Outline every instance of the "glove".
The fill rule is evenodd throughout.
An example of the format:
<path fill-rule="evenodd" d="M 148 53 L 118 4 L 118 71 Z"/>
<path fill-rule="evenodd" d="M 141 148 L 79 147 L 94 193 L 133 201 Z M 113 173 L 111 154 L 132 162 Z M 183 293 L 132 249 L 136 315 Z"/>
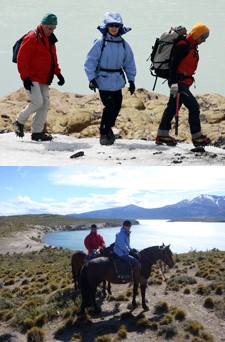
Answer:
<path fill-rule="evenodd" d="M 61 86 L 65 83 L 65 81 L 64 77 L 60 74 L 58 75 L 57 76 L 59 80 L 58 85 Z"/>
<path fill-rule="evenodd" d="M 179 87 L 177 83 L 176 84 L 172 84 L 170 90 L 170 95 L 174 97 L 175 98 L 179 90 Z"/>
<path fill-rule="evenodd" d="M 97 82 L 96 82 L 95 78 L 93 79 L 89 82 L 89 88 L 95 92 L 96 92 L 96 88 L 98 88 Z"/>
<path fill-rule="evenodd" d="M 29 91 L 31 91 L 31 87 L 34 86 L 30 78 L 24 78 L 23 82 L 24 86 L 25 89 Z"/>
<path fill-rule="evenodd" d="M 135 92 L 135 85 L 133 81 L 129 81 L 129 85 L 130 85 L 128 89 L 131 95 Z"/>

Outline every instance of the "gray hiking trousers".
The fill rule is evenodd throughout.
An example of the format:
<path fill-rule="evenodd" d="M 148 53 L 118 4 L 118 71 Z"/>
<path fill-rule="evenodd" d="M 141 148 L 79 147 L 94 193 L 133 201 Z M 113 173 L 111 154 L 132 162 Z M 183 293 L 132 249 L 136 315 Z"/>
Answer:
<path fill-rule="evenodd" d="M 31 132 L 34 133 L 41 133 L 43 130 L 50 104 L 49 97 L 49 85 L 47 85 L 41 84 L 37 82 L 33 82 L 34 87 L 31 87 L 31 92 L 27 90 L 26 91 L 30 101 L 29 103 L 20 113 L 16 118 L 18 122 L 24 125 L 26 121 L 31 114 L 33 114 L 32 119 L 31 128 Z"/>

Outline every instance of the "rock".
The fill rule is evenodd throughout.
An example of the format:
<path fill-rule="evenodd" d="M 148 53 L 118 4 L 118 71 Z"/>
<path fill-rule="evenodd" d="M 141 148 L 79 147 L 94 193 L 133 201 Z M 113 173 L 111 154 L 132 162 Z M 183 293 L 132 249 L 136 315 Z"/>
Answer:
<path fill-rule="evenodd" d="M 99 128 L 103 106 L 97 93 L 85 95 L 66 92 L 64 93 L 52 88 L 50 90 L 50 107 L 47 118 L 47 130 L 52 134 L 67 134 L 78 138 L 99 136 Z M 122 107 L 113 130 L 119 132 L 120 137 L 126 139 L 133 139 L 154 140 L 161 117 L 168 100 L 167 96 L 154 93 L 142 88 L 136 90 L 132 97 L 127 88 L 123 88 L 123 100 Z M 202 131 L 211 139 L 212 143 L 220 147 L 225 146 L 225 97 L 219 94 L 206 94 L 202 95 L 198 94 L 196 97 L 200 105 L 201 115 Z M 15 92 L 4 97 L 0 98 L 0 133 L 8 132 L 12 132 L 12 124 L 20 111 L 24 108 L 28 101 L 24 88 L 20 88 Z M 178 137 L 179 141 L 191 142 L 191 136 L 188 121 L 188 113 L 186 108 L 182 106 L 179 113 L 179 124 Z M 31 117 L 26 121 L 25 132 L 30 132 Z M 174 122 L 172 122 L 171 135 L 175 135 L 174 126 Z"/>

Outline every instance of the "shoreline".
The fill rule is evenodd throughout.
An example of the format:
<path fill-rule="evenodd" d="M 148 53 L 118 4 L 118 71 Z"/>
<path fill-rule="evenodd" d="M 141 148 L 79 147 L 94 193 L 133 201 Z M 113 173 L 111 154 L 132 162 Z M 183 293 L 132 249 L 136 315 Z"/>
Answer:
<path fill-rule="evenodd" d="M 17 232 L 13 234 L 9 237 L 2 237 L 0 241 L 0 254 L 4 255 L 9 254 L 9 255 L 16 254 L 25 253 L 35 251 L 39 251 L 43 248 L 45 247 L 49 247 L 50 246 L 46 244 L 43 242 L 44 232 L 40 229 L 36 228 L 33 230 L 28 230 Z"/>
<path fill-rule="evenodd" d="M 45 247 L 49 247 L 56 248 L 48 244 L 44 243 L 44 236 L 47 234 L 56 232 L 76 230 L 88 230 L 90 229 L 89 225 L 84 224 L 84 225 L 69 226 L 69 225 L 63 228 L 59 229 L 55 227 L 44 227 L 40 225 L 32 226 L 32 229 L 29 229 L 22 231 L 13 232 L 10 236 L 5 237 L 1 237 L 0 242 L 0 255 L 4 255 L 8 254 L 10 255 L 15 254 L 26 253 L 34 251 L 39 251 Z M 110 223 L 97 223 L 99 229 L 117 225 Z M 136 220 L 135 222 L 137 225 L 138 223 Z"/>

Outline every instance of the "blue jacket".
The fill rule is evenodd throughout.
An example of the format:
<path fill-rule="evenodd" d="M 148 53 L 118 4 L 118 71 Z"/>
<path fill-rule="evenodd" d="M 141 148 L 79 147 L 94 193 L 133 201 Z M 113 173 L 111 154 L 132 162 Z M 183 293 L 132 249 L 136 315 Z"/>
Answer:
<path fill-rule="evenodd" d="M 119 256 L 124 256 L 128 255 L 131 249 L 130 244 L 130 231 L 128 232 L 122 227 L 120 231 L 116 234 L 115 245 L 113 250 L 115 254 L 116 254 Z"/>
<path fill-rule="evenodd" d="M 111 36 L 107 30 L 107 26 L 112 18 L 108 16 L 103 26 L 99 26 L 98 28 L 101 33 L 103 33 L 103 36 L 97 39 L 88 53 L 84 66 L 85 71 L 87 75 L 89 81 L 95 78 L 98 85 L 99 90 L 116 91 L 125 87 L 126 81 L 123 72 L 116 72 L 102 71 L 99 69 L 112 69 L 116 70 L 123 69 L 126 75 L 128 81 L 135 81 L 136 71 L 136 67 L 134 57 L 132 50 L 130 46 L 121 36 L 130 30 L 129 28 L 124 28 L 121 23 L 120 36 Z M 117 22 L 114 19 L 113 22 Z M 104 43 L 104 48 L 102 48 Z"/>

